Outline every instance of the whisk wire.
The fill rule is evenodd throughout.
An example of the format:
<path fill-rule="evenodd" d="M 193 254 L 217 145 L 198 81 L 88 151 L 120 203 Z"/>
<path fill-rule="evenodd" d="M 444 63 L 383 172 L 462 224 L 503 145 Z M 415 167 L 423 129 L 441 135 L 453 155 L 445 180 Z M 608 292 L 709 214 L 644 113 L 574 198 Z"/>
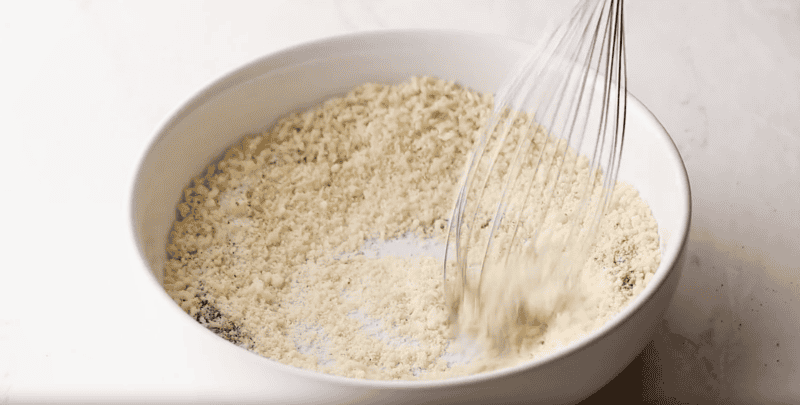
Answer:
<path fill-rule="evenodd" d="M 546 37 L 512 74 L 497 94 L 494 108 L 470 156 L 449 224 L 444 273 L 447 282 L 447 264 L 452 242 L 455 246 L 455 269 L 460 276 L 460 288 L 455 294 L 462 297 L 469 280 L 468 271 L 478 271 L 479 290 L 489 261 L 503 262 L 526 243 L 532 243 L 537 249 L 558 251 L 577 244 L 585 246 L 593 242 L 592 238 L 609 202 L 617 177 L 624 139 L 627 88 L 623 15 L 623 0 L 581 0 L 567 21 Z M 578 166 L 578 158 L 570 159 L 570 147 L 574 147 L 576 156 L 588 147 L 590 180 L 579 186 L 580 205 L 573 214 L 572 225 L 563 241 L 564 246 L 549 246 L 536 243 L 547 229 L 541 227 L 553 207 L 566 197 L 557 193 L 557 185 L 565 170 L 576 170 L 567 166 L 569 161 Z M 553 265 L 564 265 L 566 276 L 571 274 L 571 267 L 583 263 L 561 263 L 565 255 L 558 255 Z M 527 210 L 532 199 L 540 201 L 543 208 L 532 214 Z M 504 222 L 511 224 L 509 234 L 497 235 Z M 523 225 L 533 231 L 523 237 L 519 232 Z M 556 144 L 553 153 L 546 153 L 546 144 Z M 482 239 L 480 235 L 486 235 L 485 243 L 475 246 Z M 536 186 L 536 179 L 544 179 L 542 186 Z M 599 186 L 600 195 L 592 198 Z M 492 216 L 486 210 L 495 207 Z M 602 176 L 593 175 L 606 169 Z M 599 103 L 595 94 L 601 92 Z M 499 184 L 499 193 L 493 192 Z"/>

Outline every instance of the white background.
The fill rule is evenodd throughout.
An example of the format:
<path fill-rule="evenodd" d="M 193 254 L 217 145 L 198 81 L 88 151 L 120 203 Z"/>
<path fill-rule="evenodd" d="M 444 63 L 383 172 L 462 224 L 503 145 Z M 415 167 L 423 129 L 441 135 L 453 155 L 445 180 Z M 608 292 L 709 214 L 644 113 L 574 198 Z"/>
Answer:
<path fill-rule="evenodd" d="M 194 382 L 212 379 L 169 368 L 190 358 L 162 319 L 165 297 L 145 295 L 150 283 L 133 246 L 129 228 L 129 198 L 136 166 L 157 126 L 179 104 L 215 78 L 259 56 L 305 41 L 346 33 L 387 28 L 456 28 L 533 40 L 545 22 L 570 8 L 571 1 L 308 1 L 104 2 L 86 1 L 0 3 L 0 169 L 2 228 L 0 276 L 0 404 L 46 397 L 68 401 L 91 395 L 98 401 L 170 386 L 179 395 L 203 395 Z M 692 185 L 694 213 L 683 278 L 659 332 L 639 359 L 597 396 L 652 400 L 673 398 L 683 402 L 800 403 L 800 128 L 800 3 L 794 0 L 629 0 L 626 10 L 629 90 L 653 111 L 673 137 L 685 161 Z"/>

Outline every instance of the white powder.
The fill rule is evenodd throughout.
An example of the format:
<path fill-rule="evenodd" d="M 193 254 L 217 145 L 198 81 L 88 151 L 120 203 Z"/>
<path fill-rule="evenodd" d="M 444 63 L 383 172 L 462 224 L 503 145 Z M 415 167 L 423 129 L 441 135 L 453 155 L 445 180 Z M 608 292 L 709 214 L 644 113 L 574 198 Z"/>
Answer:
<path fill-rule="evenodd" d="M 165 267 L 165 289 L 186 312 L 225 338 L 284 364 L 345 376 L 376 379 L 444 378 L 494 369 L 534 358 L 596 330 L 620 311 L 644 287 L 660 261 L 656 224 L 646 204 L 631 187 L 618 185 L 609 211 L 600 226 L 596 246 L 573 289 L 578 298 L 549 311 L 547 317 L 527 326 L 509 350 L 489 346 L 470 354 L 460 353 L 464 346 L 453 342 L 457 329 L 446 306 L 440 254 L 430 253 L 407 257 L 365 254 L 365 245 L 401 238 L 441 246 L 459 175 L 474 139 L 491 112 L 492 98 L 434 78 L 414 78 L 397 86 L 366 84 L 305 113 L 287 116 L 266 133 L 245 139 L 186 188 L 167 248 L 170 258 Z"/>

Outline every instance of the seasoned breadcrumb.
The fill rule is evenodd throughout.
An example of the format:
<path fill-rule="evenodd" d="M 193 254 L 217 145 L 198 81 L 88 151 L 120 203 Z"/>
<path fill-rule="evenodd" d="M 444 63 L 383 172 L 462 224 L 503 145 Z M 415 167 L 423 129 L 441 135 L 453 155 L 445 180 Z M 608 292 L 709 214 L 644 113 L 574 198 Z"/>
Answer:
<path fill-rule="evenodd" d="M 631 187 L 618 185 L 610 211 L 601 225 L 596 245 L 585 271 L 587 282 L 593 283 L 590 308 L 572 308 L 538 329 L 514 357 L 480 355 L 467 364 L 458 364 L 449 357 L 454 330 L 445 300 L 441 261 L 430 257 L 371 257 L 360 251 L 369 240 L 388 240 L 411 234 L 423 239 L 443 240 L 462 168 L 479 130 L 491 114 L 492 95 L 482 95 L 443 80 L 421 76 L 393 86 L 367 83 L 304 113 L 288 115 L 263 134 L 246 137 L 185 189 L 168 245 L 164 287 L 177 304 L 198 321 L 230 341 L 277 361 L 302 368 L 356 378 L 385 379 L 443 378 L 498 368 L 533 358 L 599 328 L 642 290 L 660 262 L 657 227 L 648 207 Z"/>

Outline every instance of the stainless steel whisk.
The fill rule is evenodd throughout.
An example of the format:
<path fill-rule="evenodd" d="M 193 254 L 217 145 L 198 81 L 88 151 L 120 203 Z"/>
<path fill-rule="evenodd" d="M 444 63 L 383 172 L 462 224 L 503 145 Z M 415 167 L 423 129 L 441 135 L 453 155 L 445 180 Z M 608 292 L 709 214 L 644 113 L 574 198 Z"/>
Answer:
<path fill-rule="evenodd" d="M 455 250 L 455 259 L 445 254 L 445 281 L 455 275 L 454 297 L 464 299 L 465 289 L 481 289 L 489 264 L 504 263 L 513 252 L 533 251 L 541 257 L 546 250 L 552 259 L 547 264 L 558 268 L 558 288 L 569 288 L 571 280 L 585 261 L 587 249 L 593 242 L 597 227 L 608 205 L 618 172 L 625 132 L 626 108 L 626 73 L 623 10 L 623 0 L 580 0 L 568 19 L 536 45 L 506 80 L 496 96 L 493 113 L 471 153 L 451 219 L 446 251 Z M 565 202 L 564 188 L 558 185 L 559 178 L 570 170 L 589 170 L 591 181 L 569 188 L 572 198 L 580 197 L 580 207 L 556 222 L 569 225 L 556 236 L 544 224 L 553 220 L 553 208 Z M 589 163 L 573 157 L 568 147 L 587 158 Z M 535 262 L 528 271 L 534 274 L 541 271 Z M 494 266 L 492 271 L 503 271 L 501 266 Z M 547 141 L 555 147 L 546 148 Z"/>

